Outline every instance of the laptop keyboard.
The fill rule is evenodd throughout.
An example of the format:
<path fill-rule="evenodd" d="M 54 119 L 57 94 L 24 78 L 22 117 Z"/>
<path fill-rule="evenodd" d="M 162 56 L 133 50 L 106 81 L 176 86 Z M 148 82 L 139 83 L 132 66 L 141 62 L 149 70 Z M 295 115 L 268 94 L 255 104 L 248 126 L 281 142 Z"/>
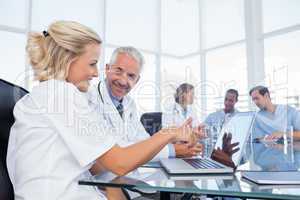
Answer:
<path fill-rule="evenodd" d="M 214 168 L 218 169 L 223 168 L 223 167 L 219 165 L 216 163 L 215 163 L 208 159 L 202 158 L 197 158 L 195 159 L 182 159 L 186 162 L 192 166 L 197 169 L 210 169 Z"/>

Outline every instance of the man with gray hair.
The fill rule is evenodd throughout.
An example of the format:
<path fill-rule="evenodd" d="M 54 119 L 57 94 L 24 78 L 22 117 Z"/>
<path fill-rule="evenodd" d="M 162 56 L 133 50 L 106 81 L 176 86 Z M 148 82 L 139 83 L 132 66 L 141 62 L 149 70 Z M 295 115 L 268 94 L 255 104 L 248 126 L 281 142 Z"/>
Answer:
<path fill-rule="evenodd" d="M 115 49 L 110 59 L 110 63 L 106 65 L 105 71 L 106 77 L 105 81 L 99 82 L 97 86 L 91 87 L 89 91 L 89 102 L 92 107 L 99 110 L 99 114 L 104 120 L 108 131 L 114 130 L 116 141 L 121 146 L 127 146 L 150 137 L 141 123 L 138 114 L 135 102 L 128 94 L 137 83 L 139 81 L 141 72 L 144 64 L 144 59 L 141 53 L 133 47 L 120 47 Z M 155 160 L 168 157 L 188 157 L 198 155 L 201 151 L 201 145 L 199 144 L 192 145 L 182 144 L 169 144 L 158 153 L 154 159 Z"/>

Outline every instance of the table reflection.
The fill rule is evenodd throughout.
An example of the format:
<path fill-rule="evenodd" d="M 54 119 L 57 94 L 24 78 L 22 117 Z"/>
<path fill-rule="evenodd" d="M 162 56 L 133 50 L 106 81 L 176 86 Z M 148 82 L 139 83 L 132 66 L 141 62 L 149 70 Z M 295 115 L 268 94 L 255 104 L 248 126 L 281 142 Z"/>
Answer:
<path fill-rule="evenodd" d="M 245 158 L 248 167 L 244 170 L 279 171 L 299 171 L 300 155 L 300 142 L 298 142 L 283 144 L 285 143 L 248 143 L 247 146 Z"/>

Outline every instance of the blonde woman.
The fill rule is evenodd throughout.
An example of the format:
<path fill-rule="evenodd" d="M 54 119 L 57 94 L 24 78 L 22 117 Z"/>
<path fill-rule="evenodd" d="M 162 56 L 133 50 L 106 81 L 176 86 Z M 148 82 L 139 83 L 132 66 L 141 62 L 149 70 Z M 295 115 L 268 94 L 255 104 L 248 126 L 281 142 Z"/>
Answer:
<path fill-rule="evenodd" d="M 174 129 L 164 129 L 150 138 L 139 143 L 123 148 L 116 145 L 114 140 L 110 133 L 115 130 L 106 130 L 102 120 L 98 118 L 97 113 L 89 109 L 87 100 L 84 94 L 87 90 L 91 79 L 98 76 L 97 65 L 100 54 L 101 39 L 94 31 L 78 23 L 69 21 L 57 21 L 50 25 L 47 31 L 40 33 L 33 33 L 29 36 L 26 50 L 36 78 L 39 82 L 38 86 L 34 88 L 31 93 L 23 97 L 16 105 L 14 109 L 15 123 L 11 130 L 8 149 L 7 160 L 9 175 L 13 184 L 15 193 L 15 199 L 46 200 L 61 199 L 65 200 L 72 199 L 105 199 L 104 194 L 100 193 L 93 187 L 77 185 L 79 179 L 91 176 L 90 171 L 97 173 L 104 169 L 119 175 L 124 175 L 150 160 L 168 143 L 180 140 L 189 141 L 194 135 L 190 126 L 191 120 L 187 121 L 182 127 Z"/>

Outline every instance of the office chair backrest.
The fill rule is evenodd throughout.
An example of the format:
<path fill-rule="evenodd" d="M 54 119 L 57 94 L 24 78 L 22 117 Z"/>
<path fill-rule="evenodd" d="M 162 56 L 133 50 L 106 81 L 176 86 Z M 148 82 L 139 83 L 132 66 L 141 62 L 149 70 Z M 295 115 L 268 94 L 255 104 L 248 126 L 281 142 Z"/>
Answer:
<path fill-rule="evenodd" d="M 152 136 L 152 135 L 160 130 L 162 125 L 162 113 L 160 112 L 148 112 L 150 113 L 145 113 L 142 115 L 140 120 L 144 127 L 147 132 Z"/>
<path fill-rule="evenodd" d="M 6 163 L 6 158 L 8 142 L 9 137 L 10 129 L 14 122 L 13 109 L 17 101 L 25 95 L 28 91 L 4 80 L 0 79 L 0 199 L 7 200 L 13 200 L 14 198 L 13 188 L 8 175 Z"/>

